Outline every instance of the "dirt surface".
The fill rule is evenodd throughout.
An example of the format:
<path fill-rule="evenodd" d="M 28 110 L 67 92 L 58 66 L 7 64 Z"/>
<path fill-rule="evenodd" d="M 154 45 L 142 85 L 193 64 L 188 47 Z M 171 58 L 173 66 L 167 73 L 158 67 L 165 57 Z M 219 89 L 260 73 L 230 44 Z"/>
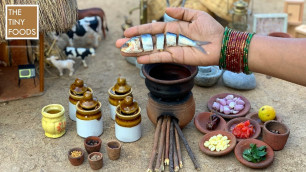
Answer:
<path fill-rule="evenodd" d="M 149 120 L 146 114 L 147 90 L 144 80 L 139 75 L 139 69 L 126 62 L 114 45 L 117 38 L 122 37 L 121 25 L 123 21 L 123 16 L 128 14 L 128 10 L 138 6 L 138 1 L 134 0 L 104 0 L 79 0 L 79 8 L 98 7 L 103 8 L 107 16 L 107 20 L 110 30 L 98 49 L 96 57 L 86 58 L 89 68 L 83 68 L 80 60 L 75 64 L 76 72 L 73 77 L 69 77 L 67 72 L 60 78 L 46 74 L 45 85 L 45 94 L 41 96 L 0 104 L 0 171 L 10 172 L 37 171 L 91 171 L 87 158 L 81 166 L 72 166 L 67 157 L 67 152 L 70 148 L 77 147 L 84 148 L 84 139 L 78 136 L 76 132 L 76 123 L 69 119 L 68 110 L 68 93 L 69 87 L 76 77 L 81 77 L 93 89 L 94 93 L 102 103 L 104 131 L 101 136 L 102 142 L 101 151 L 104 155 L 104 165 L 101 171 L 146 171 L 153 144 L 154 126 Z M 301 86 L 274 78 L 268 79 L 265 75 L 255 74 L 257 82 L 257 88 L 250 91 L 240 91 L 231 89 L 224 86 L 221 81 L 215 86 L 208 88 L 204 88 L 196 86 L 192 89 L 196 103 L 196 114 L 207 110 L 207 101 L 213 95 L 225 92 L 241 94 L 251 102 L 251 112 L 257 111 L 262 105 L 272 105 L 281 116 L 284 123 L 288 125 L 291 131 L 288 142 L 283 150 L 275 152 L 275 158 L 273 164 L 265 170 L 270 171 L 302 171 L 306 169 L 306 145 L 305 141 L 306 135 L 305 123 L 306 119 L 306 88 Z M 133 94 L 142 109 L 142 138 L 135 143 L 123 143 L 121 157 L 116 161 L 109 160 L 106 151 L 106 143 L 115 138 L 114 122 L 111 118 L 108 103 L 108 95 L 107 90 L 115 83 L 116 79 L 120 75 L 125 77 L 134 90 Z M 252 171 L 237 161 L 233 152 L 228 155 L 216 158 L 207 156 L 200 151 L 198 143 L 203 136 L 195 127 L 192 121 L 183 131 L 201 167 L 201 171 Z M 62 104 L 66 110 L 67 126 L 66 133 L 62 138 L 54 139 L 45 137 L 41 124 L 41 110 L 44 106 L 53 103 Z M 257 0 L 254 5 L 254 12 L 266 13 L 283 11 L 283 2 L 278 0 Z M 195 171 L 192 163 L 184 147 L 182 145 L 184 168 L 180 171 Z M 138 24 L 138 10 L 132 16 L 134 24 Z M 59 74 L 56 70 L 51 69 L 54 73 Z M 304 22 L 306 17 L 304 13 Z"/>

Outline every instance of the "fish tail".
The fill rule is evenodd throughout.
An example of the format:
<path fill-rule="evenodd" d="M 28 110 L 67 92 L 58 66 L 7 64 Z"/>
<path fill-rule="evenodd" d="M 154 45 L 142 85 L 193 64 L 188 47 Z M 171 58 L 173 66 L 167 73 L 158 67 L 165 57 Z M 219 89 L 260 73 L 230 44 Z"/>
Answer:
<path fill-rule="evenodd" d="M 206 45 L 211 43 L 212 42 L 204 41 L 196 41 L 196 48 L 198 49 L 205 54 L 207 54 L 207 53 L 203 47 L 202 46 L 202 45 Z"/>

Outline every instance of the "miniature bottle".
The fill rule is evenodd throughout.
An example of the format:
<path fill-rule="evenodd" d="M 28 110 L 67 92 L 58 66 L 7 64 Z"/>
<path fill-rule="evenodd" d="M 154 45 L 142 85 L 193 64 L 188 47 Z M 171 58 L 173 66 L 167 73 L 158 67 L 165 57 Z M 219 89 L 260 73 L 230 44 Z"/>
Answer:
<path fill-rule="evenodd" d="M 71 120 L 76 121 L 76 106 L 77 102 L 81 100 L 82 99 L 85 92 L 88 91 L 92 93 L 93 92 L 92 89 L 85 84 L 84 83 L 82 79 L 77 78 L 73 84 L 71 84 L 69 92 L 69 116 Z"/>
<path fill-rule="evenodd" d="M 88 91 L 84 93 L 83 99 L 80 100 L 76 105 L 77 113 L 76 111 L 76 116 L 77 134 L 80 136 L 85 138 L 89 136 L 100 136 L 103 132 L 103 121 L 101 109 L 101 102 L 100 102 L 95 98 L 93 98 L 93 94 Z"/>
<path fill-rule="evenodd" d="M 123 101 L 126 96 L 132 96 L 132 90 L 131 86 L 126 83 L 126 79 L 122 77 L 119 77 L 116 84 L 108 90 L 109 98 L 109 104 L 111 116 L 112 119 L 115 120 L 116 112 L 116 107 L 121 103 L 119 102 Z"/>
<path fill-rule="evenodd" d="M 141 109 L 138 105 L 138 103 L 133 100 L 133 97 L 129 96 L 127 96 L 120 104 L 116 109 L 116 113 L 115 120 L 116 121 L 115 126 L 115 134 L 117 139 L 123 142 L 133 142 L 138 140 L 141 136 Z"/>

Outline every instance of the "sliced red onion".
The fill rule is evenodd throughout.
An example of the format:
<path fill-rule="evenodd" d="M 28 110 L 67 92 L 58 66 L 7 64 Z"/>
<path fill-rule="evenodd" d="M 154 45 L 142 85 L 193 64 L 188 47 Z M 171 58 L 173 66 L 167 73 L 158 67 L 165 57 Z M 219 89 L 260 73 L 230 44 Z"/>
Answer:
<path fill-rule="evenodd" d="M 227 105 L 226 100 L 225 99 L 221 99 L 220 98 L 219 103 L 224 106 Z"/>
<path fill-rule="evenodd" d="M 236 99 L 236 104 L 240 105 L 244 105 L 245 103 L 243 100 L 239 99 L 237 101 Z"/>
<path fill-rule="evenodd" d="M 228 115 L 229 113 L 230 115 L 231 111 L 229 107 L 230 106 L 224 106 L 223 109 L 224 107 L 223 111 L 224 109 L 224 114 Z"/>
<path fill-rule="evenodd" d="M 229 106 L 232 110 L 236 104 L 235 102 L 230 102 L 229 105 Z"/>
<path fill-rule="evenodd" d="M 219 111 L 220 109 L 220 104 L 218 102 L 214 102 L 213 105 L 213 107 L 214 109 Z"/>
<path fill-rule="evenodd" d="M 220 105 L 220 112 L 223 112 L 224 110 L 224 106 L 222 105 Z"/>
<path fill-rule="evenodd" d="M 237 104 L 234 106 L 234 110 L 237 111 L 242 111 L 240 110 L 244 109 L 244 105 L 240 105 Z"/>
<path fill-rule="evenodd" d="M 231 113 L 236 114 L 240 111 L 231 110 Z"/>
<path fill-rule="evenodd" d="M 230 100 L 234 99 L 234 96 L 232 95 L 227 95 L 225 98 L 225 99 Z"/>

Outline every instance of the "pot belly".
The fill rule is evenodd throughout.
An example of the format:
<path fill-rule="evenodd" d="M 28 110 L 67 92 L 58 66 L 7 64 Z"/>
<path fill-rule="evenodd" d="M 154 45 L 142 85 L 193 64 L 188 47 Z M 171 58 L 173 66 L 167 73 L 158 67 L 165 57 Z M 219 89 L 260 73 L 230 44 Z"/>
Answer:
<path fill-rule="evenodd" d="M 99 120 L 95 119 L 96 120 L 81 120 L 77 118 L 76 119 L 77 130 L 77 134 L 82 137 L 85 138 L 89 136 L 100 136 L 103 132 L 103 118 L 102 116 Z"/>

